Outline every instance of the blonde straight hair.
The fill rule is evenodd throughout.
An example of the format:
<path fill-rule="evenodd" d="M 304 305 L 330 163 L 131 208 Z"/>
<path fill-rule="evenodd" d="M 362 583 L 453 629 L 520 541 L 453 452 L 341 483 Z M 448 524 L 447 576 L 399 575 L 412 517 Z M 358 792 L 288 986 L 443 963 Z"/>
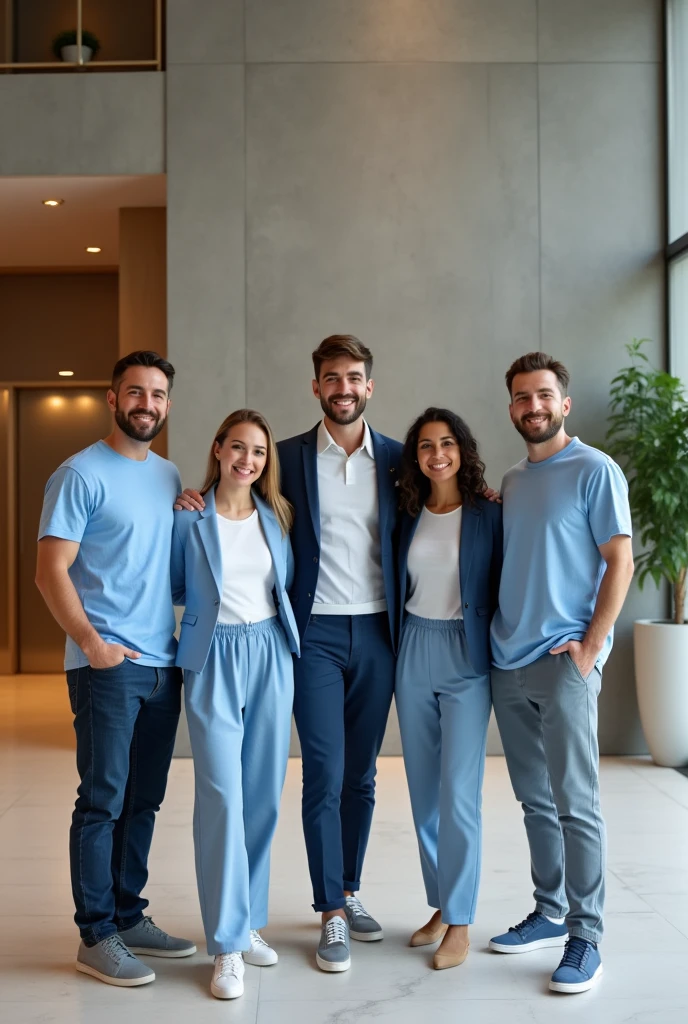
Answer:
<path fill-rule="evenodd" d="M 265 418 L 259 412 L 249 409 L 239 409 L 230 414 L 223 422 L 216 433 L 209 454 L 206 475 L 201 491 L 202 496 L 216 486 L 220 479 L 220 464 L 214 452 L 215 444 L 222 445 L 231 429 L 239 423 L 253 423 L 265 433 L 267 440 L 267 457 L 264 469 L 256 485 L 261 495 L 273 511 L 284 535 L 288 534 L 293 523 L 293 509 L 280 490 L 280 474 L 278 454 L 271 429 Z"/>

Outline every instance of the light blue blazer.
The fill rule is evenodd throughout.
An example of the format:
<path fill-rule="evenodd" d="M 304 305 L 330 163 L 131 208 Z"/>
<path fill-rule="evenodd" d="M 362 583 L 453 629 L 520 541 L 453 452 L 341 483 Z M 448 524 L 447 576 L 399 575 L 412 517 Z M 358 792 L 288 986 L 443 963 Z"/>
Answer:
<path fill-rule="evenodd" d="M 174 512 L 171 564 L 171 577 L 174 604 L 185 605 L 176 662 L 177 666 L 201 673 L 207 660 L 219 614 L 223 575 L 219 534 L 216 517 L 215 489 L 205 494 L 205 509 L 200 512 L 178 511 Z M 273 512 L 265 501 L 253 490 L 252 495 L 272 558 L 276 582 L 273 592 L 277 613 L 291 652 L 299 656 L 299 635 L 288 594 L 293 574 L 293 558 L 289 536 L 285 537 Z"/>

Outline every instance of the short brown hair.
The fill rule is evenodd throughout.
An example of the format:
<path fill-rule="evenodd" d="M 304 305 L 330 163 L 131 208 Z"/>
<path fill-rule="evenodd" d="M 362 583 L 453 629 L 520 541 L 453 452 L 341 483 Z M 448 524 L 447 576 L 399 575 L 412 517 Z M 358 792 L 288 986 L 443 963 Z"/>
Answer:
<path fill-rule="evenodd" d="M 139 350 L 130 353 L 119 360 L 115 365 L 113 369 L 111 384 L 111 390 L 117 392 L 120 383 L 128 368 L 135 366 L 158 369 L 166 376 L 168 385 L 168 395 L 171 390 L 174 382 L 175 370 L 171 363 L 162 357 L 156 352 L 148 350 Z"/>
<path fill-rule="evenodd" d="M 518 374 L 547 370 L 553 372 L 557 379 L 562 398 L 567 396 L 570 379 L 570 373 L 563 364 L 544 352 L 531 352 L 515 360 L 509 368 L 505 376 L 507 388 L 511 397 L 514 377 Z"/>
<path fill-rule="evenodd" d="M 312 354 L 315 377 L 319 381 L 320 371 L 323 363 L 343 356 L 347 356 L 354 360 L 365 364 L 366 379 L 370 379 L 373 363 L 373 357 L 371 351 L 355 336 L 348 334 L 335 334 L 324 339 Z"/>

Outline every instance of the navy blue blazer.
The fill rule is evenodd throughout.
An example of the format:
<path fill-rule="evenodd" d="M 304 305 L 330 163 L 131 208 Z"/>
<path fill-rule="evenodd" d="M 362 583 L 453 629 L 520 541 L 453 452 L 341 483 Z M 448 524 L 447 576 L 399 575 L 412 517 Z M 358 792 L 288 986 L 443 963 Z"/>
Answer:
<path fill-rule="evenodd" d="M 317 425 L 307 432 L 279 442 L 277 446 L 280 459 L 282 492 L 294 508 L 295 518 L 291 536 L 295 562 L 294 580 L 290 595 L 300 636 L 303 641 L 312 610 L 318 576 L 320 551 L 320 514 L 317 471 Z M 395 647 L 398 599 L 395 567 L 394 540 L 398 517 L 398 490 L 396 486 L 402 449 L 402 444 L 371 429 L 377 475 L 382 568 L 392 642 Z"/>
<path fill-rule="evenodd" d="M 214 487 L 205 496 L 204 511 L 175 511 L 174 516 L 171 563 L 171 573 L 173 600 L 176 605 L 185 605 L 176 662 L 178 666 L 198 672 L 203 670 L 209 653 L 219 613 L 222 590 L 222 569 L 221 548 L 216 516 L 215 491 Z M 253 490 L 252 495 L 272 558 L 276 582 L 273 593 L 277 612 L 292 653 L 299 655 L 299 637 L 287 590 L 294 570 L 289 536 L 284 536 L 271 507 Z"/>
<path fill-rule="evenodd" d="M 472 504 L 463 504 L 459 556 L 459 571 L 465 631 L 472 665 L 477 672 L 488 673 L 491 667 L 490 624 L 497 605 L 503 553 L 502 506 L 480 497 Z M 409 550 L 420 519 L 403 512 L 400 526 L 398 559 L 400 587 L 399 612 L 399 629 L 404 623 L 408 583 L 407 567 Z"/>

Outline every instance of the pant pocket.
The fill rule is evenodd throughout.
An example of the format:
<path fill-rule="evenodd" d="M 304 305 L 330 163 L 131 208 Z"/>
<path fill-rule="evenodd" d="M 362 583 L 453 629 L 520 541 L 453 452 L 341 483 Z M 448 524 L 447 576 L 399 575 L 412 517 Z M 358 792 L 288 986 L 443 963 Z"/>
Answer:
<path fill-rule="evenodd" d="M 568 652 L 564 652 L 564 656 L 573 671 L 579 680 L 587 686 L 593 684 L 594 689 L 594 684 L 598 684 L 601 682 L 601 673 L 597 666 L 595 665 L 588 676 L 584 677 L 574 660 Z M 597 688 L 599 693 L 599 684 Z"/>

